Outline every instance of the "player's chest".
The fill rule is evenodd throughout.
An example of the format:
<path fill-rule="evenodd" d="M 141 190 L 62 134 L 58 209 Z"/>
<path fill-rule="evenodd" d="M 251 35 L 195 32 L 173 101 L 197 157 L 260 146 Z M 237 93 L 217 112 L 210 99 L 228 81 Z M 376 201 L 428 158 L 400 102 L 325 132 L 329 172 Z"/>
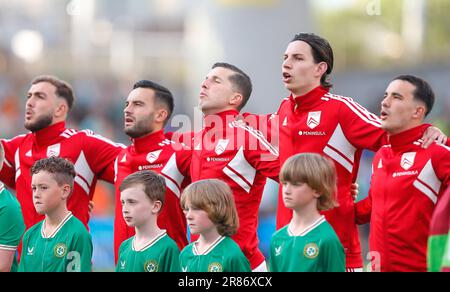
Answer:
<path fill-rule="evenodd" d="M 128 152 L 123 155 L 118 157 L 118 163 L 119 173 L 126 173 L 139 171 L 144 170 L 151 170 L 159 173 L 166 165 L 170 159 L 174 159 L 174 151 L 170 151 L 170 149 L 158 149 L 154 150 L 137 154 Z"/>
<path fill-rule="evenodd" d="M 136 252 L 131 250 L 125 253 L 118 261 L 118 267 L 119 271 L 128 272 L 156 272 L 160 271 L 163 267 L 161 266 L 160 255 L 158 252 Z"/>
<path fill-rule="evenodd" d="M 205 255 L 197 255 L 193 256 L 187 264 L 182 265 L 182 272 L 222 272 L 227 271 L 226 260 L 224 255 L 220 255 L 216 253 L 215 254 Z"/>
<path fill-rule="evenodd" d="M 23 256 L 29 261 L 40 265 L 43 270 L 51 270 L 56 269 L 63 268 L 66 263 L 68 259 L 73 258 L 74 259 L 78 257 L 79 259 L 79 255 L 74 254 L 70 251 L 71 241 L 69 237 L 62 235 L 54 238 L 48 239 L 40 237 L 37 237 L 29 241 L 26 247 L 24 245 Z"/>
<path fill-rule="evenodd" d="M 415 193 L 420 193 L 427 196 L 434 204 L 437 200 L 437 197 L 440 191 L 441 183 L 436 172 L 430 155 L 423 151 L 413 151 L 397 154 L 388 153 L 376 157 L 373 165 L 374 169 L 373 172 L 372 185 L 376 191 L 374 195 L 387 195 L 390 200 L 410 198 Z"/>
<path fill-rule="evenodd" d="M 43 146 L 39 146 L 35 144 L 29 143 L 25 143 L 19 148 L 19 152 L 15 154 L 16 165 L 20 165 L 24 167 L 31 168 L 35 161 L 54 156 L 58 157 L 62 157 L 74 162 L 78 161 L 81 156 L 85 156 L 81 148 L 76 146 L 78 144 L 74 141 L 70 142 L 65 140 L 59 142 L 48 145 Z"/>
<path fill-rule="evenodd" d="M 293 143 L 299 147 L 310 147 L 310 145 L 316 145 L 317 147 L 324 146 L 332 138 L 339 126 L 336 113 L 327 108 L 318 107 L 320 108 L 313 109 L 309 111 L 297 111 L 299 112 L 285 111 L 280 113 L 278 122 L 280 131 L 280 148 L 287 143 Z M 308 143 L 301 143 L 308 140 Z"/>
<path fill-rule="evenodd" d="M 201 137 L 197 137 L 194 141 L 195 148 L 194 146 L 192 163 L 194 167 L 201 169 L 207 169 L 220 171 L 236 157 L 238 153 L 243 153 L 245 147 L 250 145 L 245 145 L 245 135 L 238 136 L 228 132 L 228 135 L 214 136 L 204 135 Z M 257 147 L 255 144 L 255 151 Z"/>

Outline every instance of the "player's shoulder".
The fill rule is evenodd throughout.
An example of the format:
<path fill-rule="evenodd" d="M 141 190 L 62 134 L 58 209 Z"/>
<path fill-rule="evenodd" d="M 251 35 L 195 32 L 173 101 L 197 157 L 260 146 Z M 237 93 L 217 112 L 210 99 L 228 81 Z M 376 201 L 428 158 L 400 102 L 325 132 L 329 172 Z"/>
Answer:
<path fill-rule="evenodd" d="M 433 142 L 428 148 L 429 149 L 423 149 L 423 151 L 430 151 L 432 160 L 438 163 L 440 163 L 443 161 L 448 161 L 450 158 L 450 147 L 447 146 L 443 144 L 437 142 Z"/>
<path fill-rule="evenodd" d="M 323 220 L 323 222 L 317 227 L 317 231 L 319 232 L 321 236 L 321 240 L 326 243 L 331 243 L 340 242 L 338 237 L 336 233 L 331 225 L 327 220 Z"/>
<path fill-rule="evenodd" d="M 222 240 L 217 246 L 218 247 L 220 252 L 225 252 L 225 254 L 230 256 L 233 257 L 233 256 L 241 254 L 242 252 L 241 248 L 239 246 L 231 237 L 225 236 Z"/>
<path fill-rule="evenodd" d="M 193 253 L 193 249 L 195 242 L 192 242 L 186 246 L 182 249 L 180 253 L 180 257 L 185 256 L 192 255 Z"/>
<path fill-rule="evenodd" d="M 44 221 L 42 220 L 31 227 L 26 231 L 23 237 L 23 239 L 27 238 L 41 234 L 42 225 Z"/>
<path fill-rule="evenodd" d="M 328 92 L 329 93 L 324 94 L 324 95 L 321 99 L 325 102 L 327 102 L 331 104 L 340 104 L 348 106 L 352 103 L 356 103 L 354 99 L 351 97 L 340 95 Z"/>
<path fill-rule="evenodd" d="M 15 145 L 20 144 L 27 140 L 27 139 L 31 138 L 32 134 L 30 131 L 29 133 L 23 134 L 18 135 L 8 139 L 7 138 L 3 139 L 0 139 L 1 142 L 7 145 L 9 144 L 13 144 Z"/>
<path fill-rule="evenodd" d="M 72 214 L 65 224 L 66 230 L 66 231 L 70 232 L 75 235 L 79 235 L 84 236 L 89 235 L 90 238 L 90 234 L 83 223 L 77 218 L 73 215 Z"/>
<path fill-rule="evenodd" d="M 430 145 L 430 149 L 434 150 L 440 153 L 446 154 L 450 153 L 450 147 L 446 145 L 439 143 L 435 141 L 435 142 Z"/>
<path fill-rule="evenodd" d="M 165 245 L 172 247 L 177 247 L 177 245 L 174 239 L 170 237 L 168 233 L 166 232 L 165 232 L 161 239 L 161 243 L 163 243 Z"/>
<path fill-rule="evenodd" d="M 4 187 L 2 183 L 0 183 L 0 211 L 1 209 L 0 215 L 5 216 L 4 218 L 8 218 L 8 220 L 13 220 L 18 217 L 22 218 L 22 212 L 20 204 L 16 198 L 9 191 L 9 190 Z"/>
<path fill-rule="evenodd" d="M 288 228 L 289 224 L 288 224 L 283 227 L 275 231 L 272 235 L 272 240 L 275 240 L 279 238 L 284 238 L 288 236 Z"/>
<path fill-rule="evenodd" d="M 119 251 L 123 251 L 126 250 L 131 249 L 133 240 L 134 240 L 134 236 L 131 237 L 122 242 L 120 246 Z"/>

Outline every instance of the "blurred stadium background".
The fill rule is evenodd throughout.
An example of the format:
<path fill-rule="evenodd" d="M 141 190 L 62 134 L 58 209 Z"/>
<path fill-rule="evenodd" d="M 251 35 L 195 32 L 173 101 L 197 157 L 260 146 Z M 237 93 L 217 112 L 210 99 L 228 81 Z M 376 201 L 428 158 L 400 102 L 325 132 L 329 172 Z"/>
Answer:
<path fill-rule="evenodd" d="M 281 68 L 282 56 L 289 41 L 297 32 L 314 32 L 328 39 L 334 48 L 335 66 L 333 77 L 334 93 L 352 97 L 373 112 L 378 114 L 380 102 L 389 81 L 400 73 L 415 74 L 428 80 L 436 91 L 437 102 L 428 122 L 436 124 L 448 134 L 450 125 L 450 20 L 447 15 L 450 10 L 450 0 L 174 0 L 0 0 L 0 137 L 9 138 L 24 132 L 23 117 L 26 92 L 33 77 L 39 74 L 54 74 L 72 83 L 77 96 L 76 106 L 70 117 L 69 127 L 91 129 L 118 142 L 129 143 L 122 131 L 124 101 L 135 81 L 145 79 L 157 81 L 171 89 L 176 99 L 176 113 L 193 117 L 200 83 L 214 62 L 224 61 L 238 65 L 251 76 L 254 84 L 254 91 L 245 112 L 268 113 L 276 111 L 281 99 L 288 95 L 281 81 Z M 94 241 L 94 266 L 96 271 L 113 269 L 113 245 L 112 226 L 113 194 L 111 185 L 100 183 L 95 196 L 95 208 L 90 226 Z M 267 252 L 270 237 L 274 230 L 277 185 L 270 181 L 266 188 L 260 212 L 260 236 L 262 249 Z M 373 154 L 366 151 L 361 164 L 359 177 L 360 199 L 366 196 L 370 180 L 370 164 Z M 368 226 L 361 226 L 361 240 L 365 256 L 367 249 Z"/>

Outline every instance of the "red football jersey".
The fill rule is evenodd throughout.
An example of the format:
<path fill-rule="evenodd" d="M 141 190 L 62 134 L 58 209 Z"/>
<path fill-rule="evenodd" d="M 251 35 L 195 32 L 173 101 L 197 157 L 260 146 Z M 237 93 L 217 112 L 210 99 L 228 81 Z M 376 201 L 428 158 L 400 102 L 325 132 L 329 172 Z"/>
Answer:
<path fill-rule="evenodd" d="M 0 175 L 0 179 L 11 188 L 16 189 L 17 197 L 21 205 L 24 219 L 27 229 L 44 219 L 44 215 L 38 215 L 33 205 L 31 183 L 31 168 L 36 161 L 52 156 L 64 157 L 73 163 L 77 174 L 74 185 L 74 189 L 68 201 L 68 210 L 87 226 L 89 219 L 89 203 L 93 198 L 97 179 L 100 178 L 112 183 L 114 177 L 106 175 L 105 170 L 116 158 L 119 152 L 123 150 L 125 146 L 111 141 L 88 130 L 79 131 L 72 129 L 66 129 L 64 121 L 36 132 L 18 136 L 10 140 L 0 140 L 5 150 L 5 163 Z"/>

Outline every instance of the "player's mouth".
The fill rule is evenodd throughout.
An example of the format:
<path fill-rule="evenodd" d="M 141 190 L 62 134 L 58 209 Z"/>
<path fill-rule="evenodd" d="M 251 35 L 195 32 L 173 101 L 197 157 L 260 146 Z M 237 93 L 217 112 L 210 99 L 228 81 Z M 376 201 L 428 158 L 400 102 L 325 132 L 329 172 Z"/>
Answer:
<path fill-rule="evenodd" d="M 382 110 L 380 114 L 381 121 L 382 120 L 386 120 L 389 115 L 389 113 L 387 111 L 383 110 Z"/>
<path fill-rule="evenodd" d="M 124 216 L 124 220 L 127 222 L 130 222 L 132 219 L 132 217 L 127 216 L 125 218 Z"/>
<path fill-rule="evenodd" d="M 28 120 L 32 118 L 33 114 L 34 113 L 30 110 L 28 110 L 25 112 L 25 116 L 26 120 Z"/>
<path fill-rule="evenodd" d="M 132 117 L 128 116 L 126 117 L 125 118 L 125 126 L 129 125 L 134 123 L 134 119 Z"/>
<path fill-rule="evenodd" d="M 288 83 L 292 80 L 292 76 L 288 73 L 287 72 L 283 72 L 282 77 L 283 75 L 283 81 L 284 83 Z"/>
<path fill-rule="evenodd" d="M 201 99 L 207 97 L 207 94 L 203 91 L 201 91 L 199 96 Z"/>

